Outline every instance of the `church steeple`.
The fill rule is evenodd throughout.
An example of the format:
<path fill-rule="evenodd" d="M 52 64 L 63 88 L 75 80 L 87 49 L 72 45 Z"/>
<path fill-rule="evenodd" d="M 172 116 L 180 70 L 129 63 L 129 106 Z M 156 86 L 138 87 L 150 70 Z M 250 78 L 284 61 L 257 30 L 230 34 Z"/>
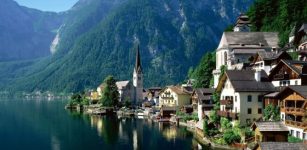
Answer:
<path fill-rule="evenodd" d="M 138 72 L 142 72 L 141 60 L 140 57 L 139 46 L 139 44 L 137 48 L 136 57 L 135 70 Z"/>

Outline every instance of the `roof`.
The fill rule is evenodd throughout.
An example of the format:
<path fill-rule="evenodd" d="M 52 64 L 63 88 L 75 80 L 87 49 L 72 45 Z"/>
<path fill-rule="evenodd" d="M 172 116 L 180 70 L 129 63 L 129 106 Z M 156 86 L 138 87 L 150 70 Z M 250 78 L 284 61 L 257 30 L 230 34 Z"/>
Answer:
<path fill-rule="evenodd" d="M 305 145 L 302 143 L 297 143 L 281 142 L 261 142 L 259 145 L 259 146 L 261 149 L 262 150 L 307 150 L 307 145 Z"/>
<path fill-rule="evenodd" d="M 116 82 L 117 87 L 120 91 L 122 89 L 128 85 L 130 81 L 118 81 L 119 82 Z"/>
<path fill-rule="evenodd" d="M 255 48 L 260 47 L 278 47 L 278 40 L 279 42 L 278 33 L 276 32 L 224 32 L 218 48 L 218 49 L 227 48 L 233 48 L 244 47 L 248 48 L 253 47 Z"/>
<path fill-rule="evenodd" d="M 138 72 L 142 72 L 141 59 L 140 58 L 139 45 L 137 48 L 136 57 L 135 70 Z"/>
<path fill-rule="evenodd" d="M 266 82 L 267 76 L 268 75 L 264 72 L 266 71 L 261 70 L 261 81 L 256 81 L 255 76 L 255 70 L 227 70 L 224 76 L 224 78 L 227 78 L 228 78 L 231 83 L 233 87 L 236 92 L 271 92 L 275 91 L 275 89 L 272 83 L 267 81 Z M 219 83 L 219 89 L 223 87 L 220 87 L 225 85 L 224 84 L 224 83 Z M 222 79 L 220 82 L 225 82 L 226 80 L 224 79 L 224 81 Z"/>
<path fill-rule="evenodd" d="M 261 131 L 288 131 L 286 132 L 290 131 L 288 129 L 282 122 L 278 121 L 269 121 L 265 122 L 254 122 L 253 126 L 252 124 L 253 129 L 258 128 L 260 132 Z"/>
<path fill-rule="evenodd" d="M 193 93 L 196 93 L 198 97 L 198 100 L 210 100 L 211 98 L 212 97 L 207 95 L 212 95 L 215 91 L 215 89 L 213 88 L 198 88 L 196 89 L 195 89 Z"/>
<path fill-rule="evenodd" d="M 273 92 L 268 94 L 267 94 L 263 97 L 269 97 L 274 98 L 280 93 L 278 92 Z"/>
<path fill-rule="evenodd" d="M 179 86 L 169 86 L 168 88 L 172 90 L 174 92 L 179 95 L 187 95 L 191 93 L 187 90 L 186 89 L 186 88 Z"/>
<path fill-rule="evenodd" d="M 284 64 L 290 68 L 292 70 L 299 75 L 303 75 L 304 73 L 304 72 L 303 68 L 306 67 L 307 67 L 307 62 L 305 61 L 289 60 L 281 60 L 277 65 L 276 67 L 271 70 L 270 77 L 270 78 L 275 74 L 272 72 L 278 71 L 279 67 L 277 67 L 283 64 Z"/>
<path fill-rule="evenodd" d="M 307 33 L 307 23 L 306 23 L 302 24 L 302 25 L 298 32 L 299 32 L 303 31 Z"/>
<path fill-rule="evenodd" d="M 307 86 L 304 86 L 299 85 L 295 86 L 289 86 L 281 91 L 282 92 L 279 92 L 278 96 L 283 94 L 284 92 L 285 91 L 290 89 L 291 90 L 296 92 L 302 96 L 307 99 Z"/>
<path fill-rule="evenodd" d="M 250 25 L 249 17 L 248 16 L 244 14 L 240 14 L 240 15 L 237 19 L 236 25 L 238 26 L 239 25 L 240 27 L 240 24 L 245 24 Z"/>

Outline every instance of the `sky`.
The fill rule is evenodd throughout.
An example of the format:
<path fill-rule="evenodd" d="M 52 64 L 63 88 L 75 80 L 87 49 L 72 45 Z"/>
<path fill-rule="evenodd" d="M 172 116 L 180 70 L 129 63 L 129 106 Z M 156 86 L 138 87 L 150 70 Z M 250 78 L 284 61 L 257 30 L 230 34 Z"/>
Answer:
<path fill-rule="evenodd" d="M 65 11 L 71 8 L 78 0 L 14 0 L 17 2 L 21 5 L 24 6 L 31 8 L 34 8 L 45 11 L 49 11 L 58 12 Z"/>

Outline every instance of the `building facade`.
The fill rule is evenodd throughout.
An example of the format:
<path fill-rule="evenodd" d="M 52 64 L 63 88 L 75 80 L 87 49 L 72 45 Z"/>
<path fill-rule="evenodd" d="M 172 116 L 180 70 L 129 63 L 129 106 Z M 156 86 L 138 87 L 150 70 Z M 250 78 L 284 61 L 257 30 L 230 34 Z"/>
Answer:
<path fill-rule="evenodd" d="M 185 105 L 190 105 L 191 103 L 191 93 L 184 88 L 185 87 L 179 86 L 168 86 L 160 92 L 159 97 L 159 106 L 162 107 L 174 107 L 181 108 Z"/>
<path fill-rule="evenodd" d="M 140 53 L 139 50 L 139 46 L 138 46 L 136 54 L 136 61 L 133 73 L 133 78 L 134 94 L 134 99 L 136 104 L 142 103 L 143 99 L 143 89 L 144 91 L 143 84 L 143 73 L 141 63 Z"/>

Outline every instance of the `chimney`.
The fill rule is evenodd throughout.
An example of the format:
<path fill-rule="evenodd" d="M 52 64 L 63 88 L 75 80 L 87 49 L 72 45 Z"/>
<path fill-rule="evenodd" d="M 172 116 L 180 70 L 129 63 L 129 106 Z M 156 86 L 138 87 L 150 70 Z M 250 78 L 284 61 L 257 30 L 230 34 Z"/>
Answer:
<path fill-rule="evenodd" d="M 258 82 L 262 81 L 261 80 L 261 69 L 256 69 L 255 72 L 255 80 Z"/>

